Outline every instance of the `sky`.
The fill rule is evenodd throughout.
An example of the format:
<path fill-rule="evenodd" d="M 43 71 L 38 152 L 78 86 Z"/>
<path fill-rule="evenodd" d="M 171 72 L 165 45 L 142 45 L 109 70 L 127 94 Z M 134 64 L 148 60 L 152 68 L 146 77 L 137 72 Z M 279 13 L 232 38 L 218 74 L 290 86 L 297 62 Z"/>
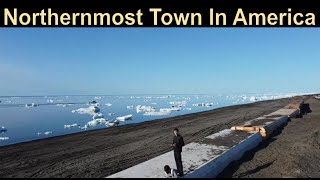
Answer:
<path fill-rule="evenodd" d="M 23 28 L 0 29 L 0 96 L 35 95 L 105 95 L 128 94 L 204 94 L 227 93 L 273 93 L 302 92 L 320 92 L 320 30 L 310 28 L 226 28 Z"/>

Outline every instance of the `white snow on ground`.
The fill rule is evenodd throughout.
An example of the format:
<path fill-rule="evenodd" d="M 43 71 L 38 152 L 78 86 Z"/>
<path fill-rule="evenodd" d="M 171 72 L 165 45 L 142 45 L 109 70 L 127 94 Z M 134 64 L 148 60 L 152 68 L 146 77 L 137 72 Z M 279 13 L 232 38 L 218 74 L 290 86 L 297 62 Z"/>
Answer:
<path fill-rule="evenodd" d="M 224 137 L 229 135 L 234 131 L 230 129 L 226 129 L 224 130 L 223 130 L 219 132 L 206 137 L 206 138 L 213 139 L 217 138 L 218 137 Z"/>
<path fill-rule="evenodd" d="M 127 177 L 136 178 L 140 177 L 159 178 L 164 178 L 164 173 L 163 168 L 166 164 L 173 168 L 177 168 L 176 167 L 173 155 L 173 151 L 169 152 L 164 154 L 142 163 L 120 172 L 110 176 L 107 178 L 122 178 Z M 183 159 L 183 166 L 185 172 L 189 172 L 205 163 L 204 160 L 207 161 L 219 155 L 227 150 L 223 147 L 218 147 L 214 145 L 201 144 L 197 143 L 191 143 L 183 147 L 182 155 Z"/>

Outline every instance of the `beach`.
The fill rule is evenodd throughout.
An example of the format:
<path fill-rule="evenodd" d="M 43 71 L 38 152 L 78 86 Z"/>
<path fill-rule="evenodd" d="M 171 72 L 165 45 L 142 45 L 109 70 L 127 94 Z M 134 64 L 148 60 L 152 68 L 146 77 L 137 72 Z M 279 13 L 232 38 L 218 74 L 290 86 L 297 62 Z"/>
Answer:
<path fill-rule="evenodd" d="M 169 145 L 172 141 L 173 129 L 177 127 L 184 138 L 186 144 L 200 139 L 224 129 L 230 128 L 235 125 L 242 124 L 247 121 L 275 111 L 285 106 L 294 99 L 303 99 L 309 104 L 313 112 L 300 118 L 294 119 L 282 130 L 263 143 L 254 151 L 248 153 L 239 161 L 232 164 L 222 173 L 220 177 L 310 177 L 319 176 L 319 170 L 320 151 L 320 128 L 319 123 L 320 101 L 313 99 L 310 95 L 291 98 L 258 102 L 249 104 L 226 107 L 213 110 L 158 120 L 120 126 L 51 138 L 1 147 L 0 152 L 0 177 L 104 177 L 120 171 L 172 150 Z"/>

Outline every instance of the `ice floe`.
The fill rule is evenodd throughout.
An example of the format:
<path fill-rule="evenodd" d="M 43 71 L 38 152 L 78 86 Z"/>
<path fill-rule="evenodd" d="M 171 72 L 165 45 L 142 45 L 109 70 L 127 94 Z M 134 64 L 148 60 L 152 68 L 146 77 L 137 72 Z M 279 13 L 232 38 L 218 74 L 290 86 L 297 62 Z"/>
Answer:
<path fill-rule="evenodd" d="M 136 107 L 136 111 L 137 113 L 144 112 L 153 112 L 157 110 L 153 107 L 151 106 L 145 106 L 139 105 L 137 106 Z"/>
<path fill-rule="evenodd" d="M 119 121 L 117 120 L 112 121 L 114 122 L 109 122 L 105 124 L 106 126 L 111 127 L 119 125 Z"/>
<path fill-rule="evenodd" d="M 168 103 L 172 105 L 172 107 L 182 107 L 186 106 L 187 102 L 188 101 L 183 101 L 179 102 L 170 102 Z"/>
<path fill-rule="evenodd" d="M 132 119 L 133 115 L 131 114 L 128 115 L 120 117 L 117 117 L 116 120 L 120 121 L 124 121 Z"/>
<path fill-rule="evenodd" d="M 93 115 L 93 119 L 97 119 L 104 118 L 104 115 L 101 113 L 97 113 Z"/>
<path fill-rule="evenodd" d="M 134 107 L 132 104 L 131 106 L 127 106 L 127 109 L 133 109 Z"/>
<path fill-rule="evenodd" d="M 0 137 L 1 142 L 2 141 L 9 140 L 9 137 Z"/>
<path fill-rule="evenodd" d="M 109 116 L 114 116 L 116 114 L 114 113 L 108 113 Z"/>
<path fill-rule="evenodd" d="M 8 131 L 7 130 L 6 128 L 2 126 L 0 129 L 0 133 L 4 133 Z"/>
<path fill-rule="evenodd" d="M 162 112 L 166 111 L 167 112 L 179 111 L 183 108 L 176 107 L 173 107 L 169 108 L 162 108 L 161 107 L 160 112 Z"/>
<path fill-rule="evenodd" d="M 91 106 L 87 108 L 80 108 L 76 110 L 72 110 L 72 113 L 87 114 L 94 115 L 99 112 L 100 112 L 100 109 L 98 107 L 94 106 Z"/>
<path fill-rule="evenodd" d="M 81 127 L 77 124 L 73 124 L 69 125 L 64 125 L 65 130 L 66 129 L 69 129 L 77 127 Z"/>
<path fill-rule="evenodd" d="M 195 103 L 197 104 L 193 104 L 193 106 L 204 107 L 209 107 L 214 105 L 214 103 Z"/>
<path fill-rule="evenodd" d="M 53 103 L 55 101 L 51 99 L 49 99 L 48 98 L 47 103 Z"/>
<path fill-rule="evenodd" d="M 33 103 L 31 104 L 25 104 L 26 109 L 27 108 L 40 106 L 37 104 Z"/>
<path fill-rule="evenodd" d="M 146 112 L 142 115 L 149 116 L 161 116 L 168 115 L 172 112 L 170 111 L 161 111 L 157 112 Z"/>

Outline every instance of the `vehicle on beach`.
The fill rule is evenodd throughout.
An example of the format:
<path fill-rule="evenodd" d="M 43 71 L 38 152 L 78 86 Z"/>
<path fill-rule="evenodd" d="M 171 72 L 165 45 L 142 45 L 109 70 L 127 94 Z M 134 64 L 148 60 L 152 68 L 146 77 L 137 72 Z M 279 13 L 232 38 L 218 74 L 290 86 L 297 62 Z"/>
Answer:
<path fill-rule="evenodd" d="M 315 97 L 314 95 L 314 98 L 319 100 L 320 99 L 320 95 L 316 95 Z"/>

